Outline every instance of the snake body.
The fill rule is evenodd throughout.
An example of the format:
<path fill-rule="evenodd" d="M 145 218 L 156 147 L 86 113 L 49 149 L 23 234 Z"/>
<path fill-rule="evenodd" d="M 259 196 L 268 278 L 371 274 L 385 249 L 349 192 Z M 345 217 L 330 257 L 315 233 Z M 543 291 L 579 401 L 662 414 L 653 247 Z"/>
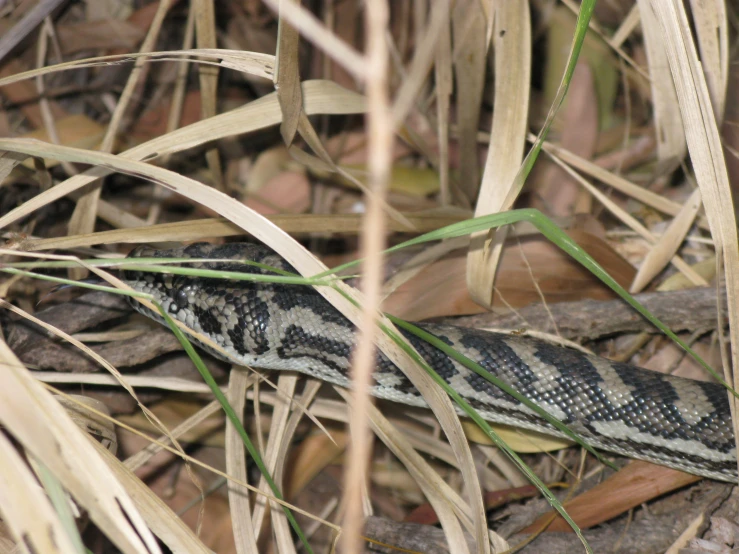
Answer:
<path fill-rule="evenodd" d="M 553 345 L 539 340 L 451 326 L 422 324 L 423 328 L 504 381 L 557 418 L 595 448 L 720 480 L 737 482 L 736 450 L 726 390 L 721 385 L 674 377 Z M 293 370 L 342 387 L 350 387 L 349 372 L 356 331 L 353 325 L 311 286 L 234 281 L 147 272 L 127 271 L 124 279 L 136 290 L 152 294 L 170 315 L 218 344 L 223 351 L 205 348 L 225 360 L 268 370 Z M 487 420 L 557 436 L 563 436 L 536 413 L 428 343 L 407 332 L 401 331 L 432 368 Z M 169 250 L 136 249 L 133 257 L 204 258 L 219 261 L 186 264 L 190 267 L 269 274 L 268 270 L 240 263 L 249 260 L 287 271 L 294 271 L 281 256 L 262 246 L 246 243 L 217 246 L 201 243 Z M 378 352 L 371 393 L 377 397 L 414 406 L 427 406 L 423 398 L 403 373 L 383 354 Z M 162 318 L 133 300 L 134 308 L 161 322 Z"/>

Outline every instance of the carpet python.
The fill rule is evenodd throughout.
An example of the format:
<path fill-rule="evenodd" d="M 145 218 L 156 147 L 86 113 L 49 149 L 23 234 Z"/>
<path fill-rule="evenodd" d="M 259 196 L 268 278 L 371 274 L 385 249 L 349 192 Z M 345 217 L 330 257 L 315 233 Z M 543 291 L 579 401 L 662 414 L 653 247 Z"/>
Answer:
<path fill-rule="evenodd" d="M 422 324 L 422 328 L 473 360 L 559 419 L 589 444 L 609 452 L 656 463 L 719 480 L 737 482 L 736 453 L 727 393 L 721 385 L 679 378 L 585 354 L 534 339 L 444 325 Z M 351 386 L 348 376 L 356 328 L 311 286 L 247 282 L 126 270 L 124 280 L 136 290 L 152 294 L 171 316 L 217 343 L 228 355 L 205 348 L 225 361 L 270 370 L 293 370 L 342 387 Z M 557 436 L 563 435 L 530 409 L 428 343 L 407 332 L 400 331 L 439 374 L 487 420 Z M 246 242 L 219 246 L 201 243 L 169 250 L 135 249 L 131 257 L 205 258 L 232 261 L 185 264 L 189 267 L 270 274 L 265 270 L 238 262 L 245 259 L 294 272 L 284 259 L 268 248 Z M 378 352 L 371 393 L 377 397 L 414 406 L 426 406 L 425 400 L 400 370 L 384 355 Z M 134 308 L 162 323 L 162 318 L 132 300 Z"/>

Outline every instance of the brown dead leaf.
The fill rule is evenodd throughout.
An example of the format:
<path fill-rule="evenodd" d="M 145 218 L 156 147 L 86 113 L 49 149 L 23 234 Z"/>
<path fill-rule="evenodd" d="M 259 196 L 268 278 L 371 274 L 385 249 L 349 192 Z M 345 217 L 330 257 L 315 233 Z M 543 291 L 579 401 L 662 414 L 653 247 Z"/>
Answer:
<path fill-rule="evenodd" d="M 614 298 L 614 294 L 594 276 L 550 242 L 538 235 L 509 240 L 504 250 L 496 282 L 495 307 L 504 309 L 508 306 L 519 307 L 542 301 L 535 285 L 536 282 L 546 301 L 551 303 L 589 298 L 596 299 Z M 462 252 L 457 251 L 424 269 L 415 278 L 399 287 L 384 303 L 383 309 L 399 317 L 412 320 L 423 320 L 431 317 L 480 313 L 485 310 L 474 303 L 467 293 L 465 281 L 465 264 Z M 571 230 L 567 233 L 600 264 L 618 283 L 628 285 L 635 272 L 634 268 L 612 249 L 604 240 L 582 230 Z"/>
<path fill-rule="evenodd" d="M 532 485 L 524 486 L 503 490 L 486 492 L 484 498 L 485 508 L 490 509 L 499 507 L 512 502 L 515 502 L 538 495 L 539 491 Z M 416 508 L 404 518 L 405 522 L 422 524 L 427 525 L 436 525 L 439 520 L 432 506 L 428 503 L 424 503 Z"/>
<path fill-rule="evenodd" d="M 569 90 L 567 103 L 561 115 L 562 129 L 560 142 L 561 146 L 585 159 L 592 159 L 598 135 L 598 107 L 596 103 L 596 92 L 592 72 L 587 62 L 579 62 L 576 67 Z M 590 197 L 582 189 L 578 182 L 550 161 L 546 161 L 535 173 L 535 179 L 532 184 L 537 192 L 533 199 L 533 205 L 551 214 L 558 216 L 566 216 L 575 213 L 590 213 Z"/>
<path fill-rule="evenodd" d="M 183 470 L 181 464 L 172 464 L 172 454 L 166 451 L 158 453 L 153 460 L 136 473 L 173 511 L 178 512 L 202 494 Z M 228 502 L 224 494 L 209 494 L 205 499 L 202 514 L 200 538 L 212 551 L 226 554 L 235 552 Z M 124 432 L 122 438 L 129 452 L 145 448 L 149 444 L 141 437 Z M 197 527 L 201 505 L 197 504 L 181 515 L 182 520 L 193 530 Z M 174 472 L 180 472 L 177 476 Z"/>
<path fill-rule="evenodd" d="M 39 128 L 43 127 L 43 120 L 38 102 L 38 90 L 35 83 L 31 80 L 23 80 L 18 82 L 12 83 L 0 88 L 0 95 L 9 102 L 19 104 L 20 110 L 24 117 L 28 119 L 33 128 Z M 0 78 L 8 77 L 25 71 L 29 69 L 18 59 L 10 59 L 0 67 Z M 50 100 L 49 105 L 51 112 L 55 119 L 59 119 L 67 115 L 66 111 L 56 102 Z"/>
<path fill-rule="evenodd" d="M 171 103 L 168 101 L 164 101 L 144 111 L 132 128 L 130 134 L 134 143 L 140 143 L 165 134 L 167 131 L 167 124 Z M 185 96 L 180 119 L 180 126 L 183 127 L 201 120 L 201 96 L 199 90 L 193 90 L 188 92 Z"/>
<path fill-rule="evenodd" d="M 678 345 L 672 341 L 661 338 L 655 337 L 661 343 L 658 351 L 644 361 L 639 361 L 638 365 L 647 369 L 664 373 L 668 372 L 673 375 L 701 381 L 713 381 L 712 377 L 690 356 Z M 693 350 L 711 366 L 721 372 L 721 357 L 716 344 L 712 345 L 701 342 L 697 342 L 692 345 Z"/>
<path fill-rule="evenodd" d="M 306 176 L 300 172 L 285 171 L 268 180 L 259 190 L 250 194 L 246 201 L 246 205 L 264 215 L 269 215 L 281 213 L 304 213 L 310 206 L 311 194 L 310 183 Z"/>
<path fill-rule="evenodd" d="M 328 465 L 334 462 L 345 450 L 348 443 L 348 435 L 345 431 L 331 430 L 331 436 L 333 440 L 323 433 L 313 435 L 306 438 L 301 443 L 291 454 L 291 462 L 286 478 L 285 494 L 288 499 L 296 497 L 314 477 Z"/>
<path fill-rule="evenodd" d="M 93 149 L 99 145 L 104 135 L 105 127 L 83 114 L 75 114 L 62 117 L 55 121 L 56 130 L 59 141 L 62 145 L 88 149 Z M 42 127 L 38 129 L 22 136 L 26 138 L 36 139 L 47 142 L 53 142 L 49 136 L 46 129 Z M 52 168 L 60 163 L 56 160 L 50 159 L 46 161 L 46 168 Z M 32 160 L 28 159 L 22 164 L 30 168 L 34 168 L 34 164 Z"/>
<path fill-rule="evenodd" d="M 641 504 L 664 494 L 700 480 L 701 477 L 641 461 L 633 461 L 602 483 L 563 505 L 567 512 L 580 528 L 588 528 L 611 519 Z M 520 533 L 538 533 L 552 518 L 553 512 L 542 516 Z M 546 532 L 572 532 L 572 528 L 558 515 L 546 528 Z"/>

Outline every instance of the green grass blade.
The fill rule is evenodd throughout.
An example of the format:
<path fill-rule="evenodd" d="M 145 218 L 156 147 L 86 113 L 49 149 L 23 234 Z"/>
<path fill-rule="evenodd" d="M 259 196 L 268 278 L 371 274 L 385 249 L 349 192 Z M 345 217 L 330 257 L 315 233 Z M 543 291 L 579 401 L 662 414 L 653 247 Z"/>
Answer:
<path fill-rule="evenodd" d="M 569 88 L 595 6 L 595 0 L 582 0 L 576 23 L 576 28 L 565 71 L 556 95 L 543 126 L 530 150 L 527 154 L 518 173 L 515 178 L 509 194 L 516 198 L 533 167 L 558 111 L 561 107 Z"/>
<path fill-rule="evenodd" d="M 703 360 L 698 354 L 620 285 L 586 252 L 551 220 L 533 207 L 488 215 L 453 224 L 408 240 L 385 251 L 391 253 L 408 247 L 433 241 L 460 237 L 508 224 L 523 222 L 528 222 L 535 226 L 545 237 L 577 261 L 610 288 L 645 318 L 681 347 L 720 383 L 739 398 L 737 394 L 720 375 Z M 316 276 L 317 280 L 333 274 L 357 266 L 363 260 L 357 259 Z"/>
<path fill-rule="evenodd" d="M 250 455 L 256 464 L 275 497 L 280 500 L 284 500 L 281 492 L 272 478 L 258 451 L 254 446 L 235 412 L 208 369 L 191 343 L 161 306 L 157 305 L 158 310 L 189 356 L 195 364 L 202 377 L 223 409 L 227 417 L 239 434 Z M 314 554 L 306 537 L 292 513 L 286 506 L 281 505 L 283 511 L 290 524 L 308 553 Z"/>
<path fill-rule="evenodd" d="M 148 300 L 153 300 L 152 295 L 135 291 L 128 291 L 107 285 L 100 285 L 51 276 L 17 269 L 9 267 L 0 267 L 0 272 L 17 275 L 21 275 L 32 278 L 72 286 L 89 289 L 97 291 L 115 294 L 121 294 L 125 296 L 144 298 Z"/>
<path fill-rule="evenodd" d="M 37 458 L 33 455 L 33 460 L 37 475 L 42 485 L 48 496 L 51 503 L 58 515 L 60 522 L 76 551 L 81 554 L 88 551 L 85 547 L 79 532 L 75 518 L 70 508 L 70 501 L 64 489 L 59 481 L 53 473 Z"/>
<path fill-rule="evenodd" d="M 138 271 L 156 273 L 180 275 L 203 278 L 221 279 L 239 281 L 264 282 L 278 284 L 310 285 L 321 286 L 328 286 L 332 283 L 326 279 L 306 278 L 296 274 L 270 275 L 247 273 L 236 271 L 231 271 L 213 270 L 198 268 L 193 268 L 131 264 L 124 267 L 128 271 Z"/>
<path fill-rule="evenodd" d="M 316 285 L 330 286 L 332 282 L 313 278 L 305 278 L 298 274 L 256 262 L 242 261 L 244 265 L 257 267 L 278 274 L 268 275 L 242 272 L 171 266 L 166 264 L 190 262 L 195 263 L 202 261 L 217 262 L 219 260 L 196 260 L 180 258 L 127 258 L 115 262 L 95 260 L 80 260 L 93 267 L 114 267 L 128 271 L 133 271 L 180 275 L 204 278 L 224 279 L 240 281 L 265 282 L 283 284 Z M 4 264 L 0 264 L 0 271 L 17 274 L 25 274 L 20 269 L 54 269 L 80 267 L 80 263 L 71 261 L 57 262 L 24 262 Z M 332 277 L 332 280 L 337 279 L 344 280 L 351 277 Z M 68 281 L 69 284 L 79 283 L 76 281 Z M 231 263 L 235 260 L 222 260 Z"/>

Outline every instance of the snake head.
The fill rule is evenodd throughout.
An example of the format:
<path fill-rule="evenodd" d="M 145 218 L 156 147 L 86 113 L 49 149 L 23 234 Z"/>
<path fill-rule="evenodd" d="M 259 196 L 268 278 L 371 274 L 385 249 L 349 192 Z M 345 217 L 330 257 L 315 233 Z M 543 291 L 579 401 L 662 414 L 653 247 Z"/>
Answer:
<path fill-rule="evenodd" d="M 296 272 L 286 261 L 271 249 L 260 244 L 250 243 L 237 243 L 218 245 L 202 242 L 185 246 L 160 250 L 143 245 L 137 247 L 129 253 L 128 258 L 183 258 L 200 259 L 205 261 L 186 264 L 190 267 L 246 272 L 251 273 L 270 273 L 267 271 L 243 264 L 243 262 L 258 262 L 285 271 Z M 137 275 L 142 272 L 134 271 L 128 273 Z"/>
<path fill-rule="evenodd" d="M 222 279 L 135 270 L 124 270 L 124 280 L 135 290 L 153 295 L 155 302 L 159 304 L 171 315 L 187 324 L 203 319 L 203 312 L 211 312 L 228 305 L 234 296 L 239 297 L 247 290 L 258 288 L 257 284 L 246 281 L 230 281 Z M 257 262 L 281 270 L 294 272 L 293 268 L 272 250 L 262 245 L 250 243 L 238 243 L 219 245 L 204 243 L 195 243 L 188 246 L 159 250 L 146 246 L 137 247 L 129 254 L 128 258 L 161 258 L 163 262 L 167 259 L 180 258 L 198 260 L 190 263 L 165 264 L 174 267 L 262 274 L 270 274 L 274 272 L 243 262 Z M 137 310 L 160 321 L 160 316 L 152 313 L 132 298 L 129 303 Z"/>
<path fill-rule="evenodd" d="M 152 295 L 155 302 L 174 319 L 178 320 L 194 331 L 205 336 L 222 347 L 223 351 L 216 351 L 201 343 L 210 352 L 221 358 L 242 363 L 254 363 L 259 360 L 254 357 L 270 351 L 271 345 L 276 339 L 268 336 L 269 331 L 278 332 L 282 327 L 274 318 L 279 319 L 282 307 L 289 305 L 305 305 L 298 297 L 318 295 L 313 288 L 293 285 L 276 285 L 272 283 L 237 279 L 224 279 L 211 276 L 177 274 L 130 269 L 124 272 L 124 280 L 135 290 Z M 238 243 L 223 245 L 197 244 L 166 250 L 157 250 L 145 247 L 136 248 L 128 257 L 133 258 L 178 258 L 192 259 L 189 263 L 177 262 L 169 266 L 268 275 L 275 272 L 243 262 L 255 262 L 281 270 L 295 272 L 290 266 L 273 251 L 263 246 L 249 243 Z M 137 311 L 163 324 L 165 319 L 157 312 L 153 312 L 132 298 L 130 303 Z"/>

